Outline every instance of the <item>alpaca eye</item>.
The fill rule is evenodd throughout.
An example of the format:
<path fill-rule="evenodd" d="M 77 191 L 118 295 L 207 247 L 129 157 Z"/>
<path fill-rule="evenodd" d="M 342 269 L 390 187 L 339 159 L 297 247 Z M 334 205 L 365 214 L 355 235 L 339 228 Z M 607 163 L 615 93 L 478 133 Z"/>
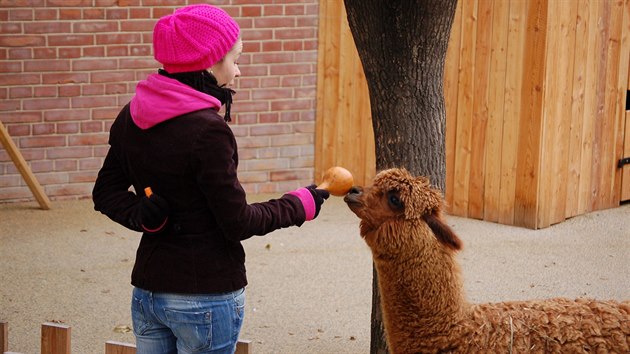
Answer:
<path fill-rule="evenodd" d="M 392 193 L 393 194 L 389 194 L 388 199 L 390 205 L 395 209 L 402 209 L 404 206 L 403 202 L 401 201 L 397 195 Z"/>

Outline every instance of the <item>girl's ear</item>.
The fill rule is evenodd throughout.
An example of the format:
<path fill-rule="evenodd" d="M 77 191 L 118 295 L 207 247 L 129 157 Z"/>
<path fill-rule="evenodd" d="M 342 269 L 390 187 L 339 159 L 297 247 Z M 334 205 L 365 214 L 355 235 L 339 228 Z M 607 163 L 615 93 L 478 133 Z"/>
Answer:
<path fill-rule="evenodd" d="M 462 249 L 462 243 L 458 236 L 454 232 L 442 219 L 436 212 L 433 212 L 428 214 L 422 215 L 424 220 L 432 231 L 437 239 L 451 249 L 457 251 Z"/>

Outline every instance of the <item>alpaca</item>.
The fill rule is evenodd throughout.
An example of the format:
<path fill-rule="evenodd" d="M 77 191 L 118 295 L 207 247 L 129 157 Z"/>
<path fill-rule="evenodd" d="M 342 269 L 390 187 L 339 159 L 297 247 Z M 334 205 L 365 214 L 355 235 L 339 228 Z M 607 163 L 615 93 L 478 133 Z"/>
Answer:
<path fill-rule="evenodd" d="M 413 177 L 407 170 L 394 168 L 380 172 L 375 178 L 371 187 L 353 187 L 344 199 L 348 206 L 360 219 L 360 234 L 370 249 L 378 276 L 384 327 L 389 348 L 394 353 L 630 353 L 630 301 L 621 302 L 586 299 L 571 300 L 562 298 L 482 304 L 470 304 L 465 300 L 460 268 L 455 258 L 456 252 L 462 248 L 462 243 L 442 217 L 443 199 L 439 191 L 430 187 L 428 177 Z"/>

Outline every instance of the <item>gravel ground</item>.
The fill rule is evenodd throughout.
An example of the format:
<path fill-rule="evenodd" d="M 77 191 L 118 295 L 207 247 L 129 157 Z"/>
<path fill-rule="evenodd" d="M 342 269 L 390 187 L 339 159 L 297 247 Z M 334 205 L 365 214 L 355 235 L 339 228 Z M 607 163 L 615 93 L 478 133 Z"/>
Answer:
<path fill-rule="evenodd" d="M 40 353 L 40 324 L 51 321 L 62 323 L 72 328 L 72 353 L 103 353 L 106 340 L 134 343 L 133 333 L 119 331 L 131 325 L 129 310 L 130 287 L 129 278 L 139 237 L 94 211 L 90 200 L 53 202 L 53 210 L 42 211 L 36 203 L 0 204 L 0 321 L 9 322 L 9 350 L 24 353 Z M 249 282 L 245 323 L 240 337 L 252 341 L 253 353 L 340 353 L 369 353 L 372 265 L 369 250 L 359 236 L 357 219 L 339 198 L 331 197 L 315 221 L 245 241 Z M 622 300 L 630 298 L 630 204 L 618 208 L 582 215 L 546 229 L 537 231 L 454 217 L 447 218 L 464 242 L 464 249 L 460 254 L 468 299 L 475 302 L 482 302 L 563 296 Z M 251 201 L 264 200 L 272 196 L 254 196 Z"/>

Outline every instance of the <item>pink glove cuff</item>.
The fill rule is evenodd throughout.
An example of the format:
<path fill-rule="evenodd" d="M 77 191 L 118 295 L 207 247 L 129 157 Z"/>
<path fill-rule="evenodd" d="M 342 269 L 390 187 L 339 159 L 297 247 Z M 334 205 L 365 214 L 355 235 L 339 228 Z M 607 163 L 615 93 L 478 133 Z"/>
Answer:
<path fill-rule="evenodd" d="M 288 193 L 289 194 L 297 196 L 300 200 L 303 206 L 305 213 L 306 217 L 306 221 L 313 220 L 315 215 L 316 209 L 315 202 L 311 193 L 307 188 L 300 188 L 296 190 Z"/>

